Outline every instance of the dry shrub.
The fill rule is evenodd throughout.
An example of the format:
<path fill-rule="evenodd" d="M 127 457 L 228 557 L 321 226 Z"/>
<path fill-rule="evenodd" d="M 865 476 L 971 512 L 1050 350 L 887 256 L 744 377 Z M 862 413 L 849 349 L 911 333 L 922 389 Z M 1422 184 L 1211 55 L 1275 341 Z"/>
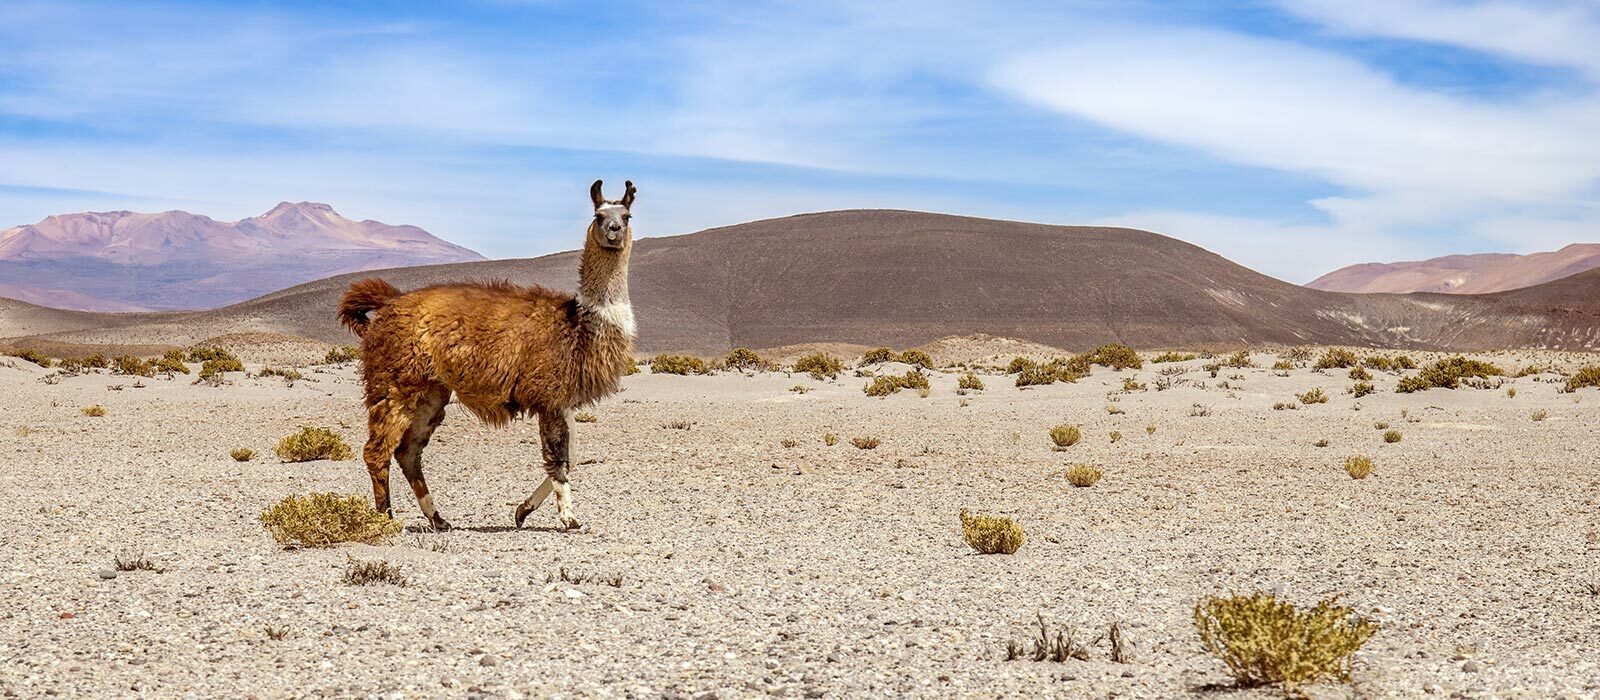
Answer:
<path fill-rule="evenodd" d="M 1085 488 L 1090 487 L 1099 481 L 1103 475 L 1102 471 L 1095 467 L 1087 465 L 1074 465 L 1066 470 L 1064 475 L 1066 479 L 1072 486 Z"/>
<path fill-rule="evenodd" d="M 84 368 L 101 369 L 105 369 L 110 366 L 110 362 L 103 353 L 96 352 L 81 359 L 80 363 Z"/>
<path fill-rule="evenodd" d="M 907 350 L 900 353 L 896 358 L 899 362 L 928 369 L 933 369 L 933 361 L 930 355 L 923 351 L 919 350 Z"/>
<path fill-rule="evenodd" d="M 12 357 L 24 360 L 45 368 L 51 367 L 53 363 L 52 359 L 47 355 L 39 351 L 31 349 L 16 349 L 7 351 L 6 355 Z"/>
<path fill-rule="evenodd" d="M 189 374 L 190 370 L 184 362 L 182 350 L 170 350 L 163 357 L 153 361 L 150 368 L 155 372 L 165 374 L 169 379 L 177 374 Z"/>
<path fill-rule="evenodd" d="M 299 432 L 283 438 L 275 448 L 275 452 L 282 462 L 304 462 L 324 459 L 337 461 L 350 459 L 353 451 L 338 435 L 327 429 L 314 427 L 303 427 Z"/>
<path fill-rule="evenodd" d="M 350 558 L 341 581 L 347 585 L 362 585 L 385 584 L 400 586 L 406 586 L 408 581 L 399 567 L 382 560 L 365 561 Z"/>
<path fill-rule="evenodd" d="M 785 448 L 793 448 L 799 445 L 798 441 L 793 439 L 785 438 L 780 441 L 780 445 Z"/>
<path fill-rule="evenodd" d="M 926 375 L 915 369 L 911 369 L 901 376 L 890 375 L 878 376 L 864 386 L 863 390 L 868 396 L 881 397 L 896 393 L 902 389 L 914 389 L 924 392 L 930 389 L 931 385 Z"/>
<path fill-rule="evenodd" d="M 876 437 L 867 436 L 869 437 L 857 437 L 851 439 L 851 444 L 859 449 L 866 450 L 872 450 L 877 448 L 882 442 Z"/>
<path fill-rule="evenodd" d="M 1275 410 L 1299 410 L 1299 404 L 1290 402 L 1277 402 L 1271 407 Z"/>
<path fill-rule="evenodd" d="M 249 448 L 237 448 L 230 451 L 230 455 L 236 462 L 247 462 L 253 460 L 255 454 L 253 450 Z"/>
<path fill-rule="evenodd" d="M 1329 400 L 1322 388 L 1318 387 L 1306 392 L 1297 395 L 1297 399 L 1303 404 L 1307 405 L 1325 403 Z"/>
<path fill-rule="evenodd" d="M 1108 404 L 1105 409 L 1108 415 L 1120 415 L 1125 413 L 1124 409 L 1116 404 Z"/>
<path fill-rule="evenodd" d="M 1287 360 L 1279 359 L 1272 365 L 1271 369 L 1275 371 L 1284 372 L 1290 371 L 1296 368 L 1295 364 Z"/>
<path fill-rule="evenodd" d="M 354 361 L 360 359 L 360 348 L 353 346 L 346 345 L 332 348 L 326 353 L 323 360 L 322 364 L 340 364 Z"/>
<path fill-rule="evenodd" d="M 1373 470 L 1373 464 L 1370 458 L 1362 455 L 1354 455 L 1346 459 L 1344 465 L 1345 469 L 1351 478 L 1360 480 L 1365 478 L 1371 474 Z"/>
<path fill-rule="evenodd" d="M 1248 351 L 1241 350 L 1232 354 L 1222 362 L 1223 365 L 1232 368 L 1254 368 L 1256 365 L 1251 359 Z"/>
<path fill-rule="evenodd" d="M 1506 394 L 1507 398 L 1515 398 L 1517 394 L 1517 391 L 1515 387 L 1507 387 Z"/>
<path fill-rule="evenodd" d="M 1058 448 L 1065 448 L 1076 444 L 1081 438 L 1081 432 L 1078 426 L 1063 424 L 1054 427 L 1049 431 L 1049 435 L 1054 445 Z"/>
<path fill-rule="evenodd" d="M 826 446 L 833 446 L 837 444 L 838 440 L 837 434 L 829 433 L 825 433 L 821 438 Z"/>
<path fill-rule="evenodd" d="M 113 373 L 131 376 L 150 377 L 154 376 L 154 368 L 149 362 L 141 358 L 129 355 L 117 356 L 113 362 Z"/>
<path fill-rule="evenodd" d="M 186 358 L 187 362 L 202 363 L 213 360 L 230 360 L 237 362 L 238 358 L 227 350 L 215 345 L 201 344 L 190 347 L 186 352 Z"/>
<path fill-rule="evenodd" d="M 873 364 L 879 364 L 891 361 L 894 357 L 893 351 L 887 347 L 878 347 L 865 352 L 862 356 L 858 364 L 862 366 Z"/>
<path fill-rule="evenodd" d="M 1204 598 L 1195 605 L 1193 617 L 1204 648 L 1227 665 L 1238 683 L 1245 687 L 1278 684 L 1292 694 L 1302 685 L 1324 679 L 1349 680 L 1350 657 L 1378 631 L 1378 624 L 1356 614 L 1353 609 L 1338 604 L 1337 598 L 1326 598 L 1310 609 L 1301 608 L 1265 593 Z"/>
<path fill-rule="evenodd" d="M 1167 351 L 1156 356 L 1149 361 L 1153 364 L 1180 362 L 1184 362 L 1196 359 L 1196 356 L 1192 354 L 1181 353 L 1173 351 Z"/>
<path fill-rule="evenodd" d="M 1530 415 L 1533 422 L 1542 422 L 1548 418 L 1548 411 L 1544 409 L 1537 409 Z"/>
<path fill-rule="evenodd" d="M 1109 437 L 1111 443 L 1116 443 L 1120 441 L 1123 437 L 1120 431 L 1114 430 L 1110 432 Z"/>
<path fill-rule="evenodd" d="M 236 358 L 230 356 L 223 358 L 217 358 L 204 360 L 198 378 L 203 380 L 220 379 L 223 373 L 233 371 L 244 372 L 244 365 Z"/>
<path fill-rule="evenodd" d="M 1363 381 L 1359 381 L 1352 385 L 1350 392 L 1354 397 L 1359 398 L 1369 395 L 1375 392 L 1375 388 L 1373 384 Z"/>
<path fill-rule="evenodd" d="M 128 550 L 116 555 L 113 562 L 115 570 L 120 572 L 149 571 L 155 573 L 164 573 L 165 569 L 146 557 L 143 551 L 134 551 Z"/>
<path fill-rule="evenodd" d="M 1391 429 L 1384 432 L 1383 439 L 1385 443 L 1399 443 L 1403 438 L 1401 431 Z"/>
<path fill-rule="evenodd" d="M 1322 438 L 1313 443 L 1314 446 L 1320 448 L 1328 447 L 1331 444 L 1329 440 L 1325 438 Z"/>
<path fill-rule="evenodd" d="M 809 392 L 812 388 L 802 385 L 798 384 L 791 387 L 789 391 L 799 394 L 804 394 Z"/>
<path fill-rule="evenodd" d="M 734 349 L 723 359 L 723 365 L 729 369 L 762 371 L 770 368 L 772 366 L 752 350 L 743 347 Z"/>
<path fill-rule="evenodd" d="M 1147 424 L 1145 430 L 1148 435 L 1152 435 L 1156 432 L 1157 428 L 1156 424 Z"/>
<path fill-rule="evenodd" d="M 1030 363 L 1019 372 L 1015 383 L 1017 387 L 1044 385 L 1053 384 L 1057 379 L 1057 375 L 1053 368 Z"/>
<path fill-rule="evenodd" d="M 1108 367 L 1119 371 L 1127 368 L 1140 369 L 1144 364 L 1137 352 L 1125 345 L 1118 343 L 1112 343 L 1097 347 L 1085 356 L 1085 360 L 1090 364 L 1096 364 Z"/>
<path fill-rule="evenodd" d="M 1564 389 L 1568 394 L 1585 387 L 1600 387 L 1600 366 L 1591 365 L 1582 367 L 1567 379 Z"/>
<path fill-rule="evenodd" d="M 103 417 L 106 415 L 107 411 L 105 407 L 101 405 L 91 405 L 81 409 L 83 414 L 83 415 L 91 417 Z"/>
<path fill-rule="evenodd" d="M 593 413 L 587 412 L 581 412 L 574 415 L 574 421 L 578 423 L 594 423 L 598 422 L 598 418 Z"/>
<path fill-rule="evenodd" d="M 982 391 L 985 387 L 981 379 L 973 372 L 969 371 L 959 376 L 958 381 L 958 390 L 969 390 Z"/>
<path fill-rule="evenodd" d="M 1089 660 L 1088 648 L 1076 641 L 1072 628 L 1063 626 L 1052 635 L 1041 612 L 1038 616 L 1038 627 L 1037 636 L 1032 641 L 1031 651 L 1026 644 L 1013 641 L 1007 642 L 1006 661 L 1029 659 L 1035 661 L 1045 661 L 1064 662 L 1069 659 Z M 1112 626 L 1113 634 L 1119 634 L 1117 626 Z M 1120 643 L 1114 642 L 1114 646 L 1121 647 Z"/>
<path fill-rule="evenodd" d="M 631 356 L 626 359 L 623 374 L 625 376 L 631 376 L 640 372 L 636 359 Z"/>
<path fill-rule="evenodd" d="M 797 359 L 793 367 L 794 371 L 811 375 L 814 379 L 832 379 L 845 369 L 841 361 L 831 356 L 821 352 L 815 352 L 803 356 Z"/>
<path fill-rule="evenodd" d="M 312 493 L 304 496 L 292 495 L 265 510 L 259 519 L 279 544 L 311 547 L 325 547 L 344 542 L 378 543 L 399 532 L 401 528 L 400 524 L 387 515 L 379 513 L 361 496 L 341 496 L 330 493 Z"/>
<path fill-rule="evenodd" d="M 651 360 L 650 365 L 652 374 L 673 374 L 677 375 L 706 374 L 708 370 L 706 363 L 697 357 L 673 354 L 659 354 Z"/>
<path fill-rule="evenodd" d="M 1012 554 L 1022 546 L 1025 540 L 1025 535 L 1021 526 L 1009 518 L 978 515 L 971 515 L 966 509 L 962 509 L 959 515 L 964 536 L 968 544 L 976 551 L 982 554 Z"/>
<path fill-rule="evenodd" d="M 1313 367 L 1315 369 L 1348 368 L 1355 366 L 1358 362 L 1356 354 L 1350 350 L 1334 348 L 1329 348 L 1317 360 Z"/>
<path fill-rule="evenodd" d="M 1006 370 L 1006 374 L 1016 374 L 1021 373 L 1030 368 L 1037 366 L 1037 363 L 1028 358 L 1020 356 L 1016 356 L 1009 363 Z"/>
<path fill-rule="evenodd" d="M 1503 376 L 1502 370 L 1493 364 L 1458 356 L 1437 361 L 1423 368 L 1417 375 L 1402 379 L 1396 389 L 1397 393 L 1410 393 L 1435 388 L 1457 389 L 1464 378 L 1486 379 L 1493 376 Z"/>
<path fill-rule="evenodd" d="M 1352 380 L 1361 381 L 1369 381 L 1372 379 L 1372 375 L 1364 368 L 1360 366 L 1354 366 L 1350 368 L 1349 376 Z"/>

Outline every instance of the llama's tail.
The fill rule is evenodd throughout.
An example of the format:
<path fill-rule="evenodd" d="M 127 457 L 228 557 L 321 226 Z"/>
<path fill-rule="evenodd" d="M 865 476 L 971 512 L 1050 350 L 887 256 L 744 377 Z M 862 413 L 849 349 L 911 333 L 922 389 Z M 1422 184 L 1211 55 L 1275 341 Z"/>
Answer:
<path fill-rule="evenodd" d="M 338 311 L 339 320 L 356 335 L 362 338 L 370 320 L 369 313 L 380 309 L 392 299 L 400 295 L 400 290 L 384 280 L 377 278 L 367 278 L 351 285 L 341 299 Z"/>

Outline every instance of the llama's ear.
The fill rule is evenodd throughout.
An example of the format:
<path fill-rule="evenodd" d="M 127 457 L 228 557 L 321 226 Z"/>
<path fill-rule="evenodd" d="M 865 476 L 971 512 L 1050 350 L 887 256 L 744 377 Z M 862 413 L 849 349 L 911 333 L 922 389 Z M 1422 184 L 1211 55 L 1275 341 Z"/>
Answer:
<path fill-rule="evenodd" d="M 591 187 L 590 192 L 592 202 L 595 209 L 599 209 L 605 202 L 602 191 L 602 180 L 597 179 Z"/>
<path fill-rule="evenodd" d="M 635 198 L 636 190 L 632 182 L 630 180 L 625 182 L 625 193 L 620 202 L 624 208 L 630 208 Z"/>

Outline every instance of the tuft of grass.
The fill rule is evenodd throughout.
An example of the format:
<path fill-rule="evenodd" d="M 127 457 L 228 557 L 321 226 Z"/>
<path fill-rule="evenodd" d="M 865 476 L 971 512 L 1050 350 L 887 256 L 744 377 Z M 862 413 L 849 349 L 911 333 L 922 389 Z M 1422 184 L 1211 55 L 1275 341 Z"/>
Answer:
<path fill-rule="evenodd" d="M 325 355 L 322 364 L 340 364 L 355 361 L 360 359 L 360 349 L 354 346 L 346 345 L 332 348 Z"/>
<path fill-rule="evenodd" d="M 1542 422 L 1548 418 L 1548 411 L 1544 409 L 1538 409 L 1532 412 L 1531 417 L 1532 421 L 1537 422 Z"/>
<path fill-rule="evenodd" d="M 1065 448 L 1076 444 L 1081 438 L 1081 431 L 1077 426 L 1064 424 L 1053 427 L 1049 432 L 1050 439 L 1056 448 Z"/>
<path fill-rule="evenodd" d="M 1153 364 L 1180 362 L 1184 362 L 1196 359 L 1196 356 L 1192 354 L 1181 353 L 1173 351 L 1166 351 L 1156 356 L 1149 361 Z"/>
<path fill-rule="evenodd" d="M 165 569 L 156 565 L 153 561 L 147 558 L 142 551 L 135 552 L 130 550 L 118 554 L 114 559 L 114 569 L 120 572 L 147 571 L 155 573 L 164 573 Z"/>
<path fill-rule="evenodd" d="M 1070 659 L 1089 660 L 1088 648 L 1076 641 L 1073 631 L 1070 627 L 1062 627 L 1052 634 L 1040 612 L 1038 616 L 1037 636 L 1032 640 L 1031 650 L 1026 644 L 1013 641 L 1007 642 L 1006 661 L 1029 659 L 1039 662 L 1045 661 L 1064 662 Z M 1119 628 L 1114 625 L 1112 629 L 1113 639 L 1113 656 L 1119 656 L 1117 649 L 1121 648 Z"/>
<path fill-rule="evenodd" d="M 1383 432 L 1383 439 L 1385 443 L 1389 443 L 1391 444 L 1400 442 L 1403 438 L 1402 433 L 1397 430 L 1391 429 Z"/>
<path fill-rule="evenodd" d="M 1013 554 L 1024 544 L 1025 536 L 1022 527 L 1009 518 L 970 514 L 966 509 L 962 509 L 959 514 L 963 534 L 968 544 L 976 551 L 982 554 Z"/>
<path fill-rule="evenodd" d="M 1154 423 L 1146 425 L 1145 431 L 1148 435 L 1152 435 L 1156 433 L 1157 427 Z"/>
<path fill-rule="evenodd" d="M 1142 392 L 1147 390 L 1146 384 L 1137 382 L 1135 378 L 1130 377 L 1123 380 L 1122 391 L 1131 393 L 1132 392 Z"/>
<path fill-rule="evenodd" d="M 879 364 L 891 361 L 894 357 L 893 351 L 887 347 L 878 347 L 865 352 L 862 356 L 858 364 L 864 366 L 874 364 Z"/>
<path fill-rule="evenodd" d="M 793 448 L 799 445 L 798 441 L 789 438 L 785 438 L 780 441 L 780 445 L 785 448 Z"/>
<path fill-rule="evenodd" d="M 1330 348 L 1324 352 L 1322 356 L 1318 358 L 1312 368 L 1317 369 L 1350 368 L 1358 364 L 1358 359 L 1355 353 L 1349 350 L 1336 348 Z"/>
<path fill-rule="evenodd" d="M 580 412 L 575 414 L 573 420 L 578 423 L 594 423 L 598 422 L 598 418 L 593 413 L 587 412 Z"/>
<path fill-rule="evenodd" d="M 1580 368 L 1567 379 L 1564 389 L 1565 393 L 1571 393 L 1585 387 L 1600 387 L 1600 366 L 1591 365 Z"/>
<path fill-rule="evenodd" d="M 836 445 L 838 441 L 838 436 L 832 433 L 826 433 L 821 437 L 825 445 L 830 447 Z"/>
<path fill-rule="evenodd" d="M 1228 666 L 1238 684 L 1247 687 L 1276 684 L 1289 693 L 1295 693 L 1300 686 L 1323 679 L 1348 681 L 1351 657 L 1378 631 L 1378 624 L 1358 615 L 1352 608 L 1338 604 L 1337 598 L 1324 599 L 1312 608 L 1302 608 L 1265 593 L 1224 597 L 1208 597 L 1195 603 L 1193 618 L 1204 648 Z"/>
<path fill-rule="evenodd" d="M 400 524 L 387 515 L 377 512 L 364 498 L 357 496 L 341 496 L 330 493 L 312 493 L 304 496 L 292 495 L 266 509 L 259 518 L 265 528 L 280 544 L 310 547 L 325 547 L 344 542 L 378 543 L 401 531 Z"/>
<path fill-rule="evenodd" d="M 255 454 L 253 450 L 249 448 L 237 448 L 230 451 L 230 455 L 236 462 L 247 462 L 253 460 Z"/>
<path fill-rule="evenodd" d="M 1370 458 L 1362 455 L 1355 455 L 1347 458 L 1344 464 L 1344 468 L 1351 478 L 1359 480 L 1364 479 L 1372 473 L 1373 469 L 1373 464 Z"/>
<path fill-rule="evenodd" d="M 107 413 L 106 408 L 102 405 L 90 405 L 92 406 L 83 407 L 82 410 L 83 415 L 91 417 L 104 417 Z"/>
<path fill-rule="evenodd" d="M 44 368 L 50 368 L 53 364 L 52 358 L 37 350 L 31 349 L 16 349 L 7 351 L 6 355 L 27 361 Z"/>
<path fill-rule="evenodd" d="M 1304 393 L 1297 394 L 1297 398 L 1301 404 L 1307 405 L 1327 403 L 1329 399 L 1322 388 L 1318 387 Z"/>
<path fill-rule="evenodd" d="M 659 354 L 650 361 L 651 374 L 673 374 L 678 375 L 705 374 L 709 371 L 706 364 L 701 358 L 684 355 L 670 354 Z"/>
<path fill-rule="evenodd" d="M 1084 488 L 1091 487 L 1099 481 L 1103 475 L 1102 471 L 1096 467 L 1080 464 L 1068 468 L 1063 475 L 1072 486 Z"/>
<path fill-rule="evenodd" d="M 1275 410 L 1299 410 L 1299 404 L 1291 402 L 1277 402 L 1271 407 Z"/>
<path fill-rule="evenodd" d="M 1325 438 L 1322 438 L 1313 443 L 1314 446 L 1321 448 L 1327 447 L 1331 444 L 1329 440 Z"/>
<path fill-rule="evenodd" d="M 674 420 L 662 424 L 661 427 L 665 429 L 684 430 L 688 430 L 692 429 L 693 422 L 683 420 Z"/>
<path fill-rule="evenodd" d="M 1416 375 L 1402 379 L 1396 389 L 1397 393 L 1410 393 L 1435 388 L 1457 389 L 1464 378 L 1486 379 L 1492 376 L 1502 376 L 1504 371 L 1492 364 L 1457 356 L 1437 361 L 1425 367 Z"/>
<path fill-rule="evenodd" d="M 1282 359 L 1275 361 L 1271 368 L 1272 370 L 1280 372 L 1287 372 L 1295 369 L 1296 367 L 1294 363 L 1288 360 Z"/>
<path fill-rule="evenodd" d="M 295 382 L 303 379 L 304 375 L 299 370 L 291 368 L 287 368 L 265 367 L 258 373 L 258 377 L 267 377 L 276 376 L 282 378 L 285 384 L 292 387 Z"/>
<path fill-rule="evenodd" d="M 859 449 L 866 450 L 872 450 L 877 448 L 882 442 L 876 437 L 866 436 L 868 437 L 857 437 L 851 439 L 851 444 Z"/>
<path fill-rule="evenodd" d="M 280 641 L 286 638 L 290 632 L 287 626 L 280 626 L 266 625 L 263 630 L 268 639 L 275 641 Z"/>
<path fill-rule="evenodd" d="M 325 459 L 339 461 L 350 459 L 353 453 L 350 447 L 338 435 L 327 429 L 315 427 L 303 427 L 301 430 L 280 440 L 274 451 L 282 462 L 304 462 Z"/>
<path fill-rule="evenodd" d="M 831 356 L 821 352 L 815 352 L 803 356 L 797 359 L 793 366 L 793 371 L 808 374 L 818 380 L 835 378 L 844 368 L 841 361 Z"/>
<path fill-rule="evenodd" d="M 1108 404 L 1105 409 L 1108 415 L 1120 415 L 1125 413 L 1124 409 L 1116 404 Z"/>
<path fill-rule="evenodd" d="M 1517 394 L 1516 387 L 1507 387 L 1506 394 L 1507 398 L 1515 398 Z"/>
<path fill-rule="evenodd" d="M 981 391 L 985 389 L 985 386 L 981 379 L 973 372 L 969 371 L 959 376 L 958 381 L 958 390 L 968 390 Z"/>
<path fill-rule="evenodd" d="M 789 391 L 799 394 L 804 394 L 810 391 L 812 388 L 802 385 L 798 384 L 791 387 Z"/>
<path fill-rule="evenodd" d="M 1112 343 L 1097 347 L 1084 357 L 1089 364 L 1096 364 L 1108 367 L 1118 371 L 1128 368 L 1139 369 L 1143 368 L 1143 362 L 1137 352 L 1125 345 L 1118 343 Z"/>
<path fill-rule="evenodd" d="M 356 585 L 361 586 L 379 584 L 386 584 L 398 586 L 404 586 L 408 584 L 408 580 L 402 572 L 400 567 L 383 560 L 359 560 L 349 557 L 346 569 L 341 580 L 347 585 Z"/>
<path fill-rule="evenodd" d="M 1198 403 L 1192 404 L 1192 405 L 1188 415 L 1191 417 L 1208 417 L 1212 415 L 1212 408 Z"/>
<path fill-rule="evenodd" d="M 1352 385 L 1350 392 L 1355 398 L 1360 398 L 1371 394 L 1375 392 L 1375 388 L 1373 384 L 1363 381 L 1359 381 Z"/>

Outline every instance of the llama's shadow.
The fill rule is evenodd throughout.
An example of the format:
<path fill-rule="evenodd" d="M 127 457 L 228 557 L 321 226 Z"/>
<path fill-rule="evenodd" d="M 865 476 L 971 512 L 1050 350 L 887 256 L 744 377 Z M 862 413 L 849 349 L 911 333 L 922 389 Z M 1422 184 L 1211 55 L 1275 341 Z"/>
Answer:
<path fill-rule="evenodd" d="M 523 531 L 543 533 L 574 534 L 584 534 L 588 531 L 582 529 L 574 531 L 560 526 L 526 526 L 522 527 L 510 526 L 491 525 L 489 526 L 465 526 L 453 528 L 454 530 L 481 533 L 502 533 Z"/>

